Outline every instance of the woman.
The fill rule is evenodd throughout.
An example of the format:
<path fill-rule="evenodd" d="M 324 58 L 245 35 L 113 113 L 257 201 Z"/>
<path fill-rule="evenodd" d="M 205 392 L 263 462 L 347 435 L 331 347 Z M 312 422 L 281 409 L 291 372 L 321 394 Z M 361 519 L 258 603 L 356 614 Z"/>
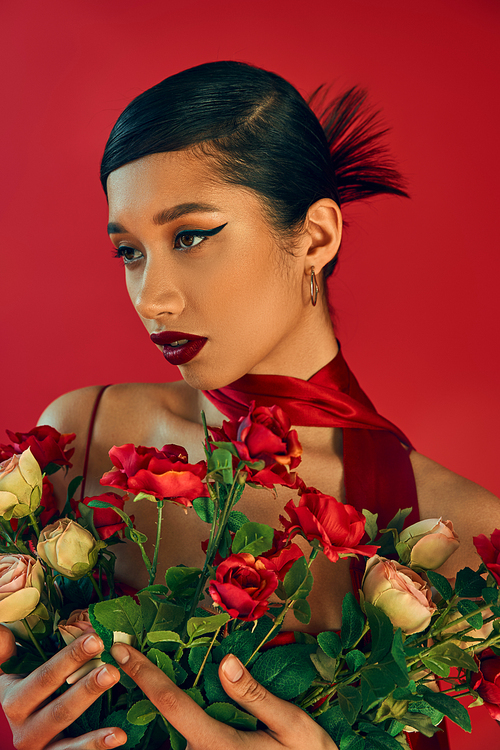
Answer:
<path fill-rule="evenodd" d="M 179 366 L 183 381 L 171 384 L 124 384 L 89 388 L 64 395 L 47 409 L 39 421 L 78 435 L 73 474 L 85 474 L 85 495 L 101 494 L 100 476 L 109 469 L 109 448 L 126 443 L 147 445 L 182 444 L 193 462 L 203 458 L 200 410 L 212 426 L 220 425 L 225 415 L 239 413 L 249 402 L 278 403 L 290 412 L 303 448 L 300 475 L 306 484 L 360 507 L 369 507 L 387 521 L 395 509 L 414 504 L 413 519 L 442 516 L 452 520 L 463 544 L 440 571 L 452 579 L 459 567 L 477 564 L 471 536 L 500 527 L 499 502 L 488 492 L 416 453 L 398 429 L 378 416 L 344 362 L 333 329 L 324 283 L 334 268 L 341 241 L 341 203 L 382 193 L 404 194 L 399 176 L 385 156 L 375 118 L 363 109 L 363 95 L 354 90 L 323 108 L 324 130 L 293 86 L 274 74 L 232 61 L 202 65 L 171 77 L 139 96 L 119 117 L 106 147 L 100 176 L 109 201 L 109 235 L 125 267 L 129 296 L 152 339 L 168 361 Z M 300 709 L 265 692 L 231 655 L 221 665 L 220 677 L 227 694 L 262 721 L 269 729 L 243 735 L 213 720 L 134 649 L 114 646 L 116 659 L 187 740 L 191 750 L 254 748 L 335 748 L 333 741 Z M 112 665 L 81 680 L 60 698 L 52 695 L 74 669 L 100 649 L 98 642 L 87 652 L 81 638 L 27 678 L 2 677 L 0 684 L 3 706 L 12 726 L 17 747 L 52 750 L 115 747 L 127 741 L 122 730 L 101 730 L 70 741 L 56 737 L 119 677 Z M 321 555 L 314 561 L 311 632 L 339 628 L 341 599 L 353 586 L 347 559 L 332 565 Z M 201 564 L 205 525 L 168 506 L 159 567 Z M 248 516 L 277 527 L 279 514 L 293 492 L 280 486 L 276 497 L 247 488 L 239 506 Z M 145 584 L 135 546 L 118 555 L 117 577 L 138 588 Z M 155 521 L 153 504 L 143 503 L 134 508 L 137 526 L 151 539 Z M 3 662 L 14 647 L 10 635 L 2 629 Z M 292 617 L 287 629 L 302 628 Z M 472 504 L 478 509 L 472 518 L 467 514 Z M 321 107 L 321 91 L 312 102 Z"/>

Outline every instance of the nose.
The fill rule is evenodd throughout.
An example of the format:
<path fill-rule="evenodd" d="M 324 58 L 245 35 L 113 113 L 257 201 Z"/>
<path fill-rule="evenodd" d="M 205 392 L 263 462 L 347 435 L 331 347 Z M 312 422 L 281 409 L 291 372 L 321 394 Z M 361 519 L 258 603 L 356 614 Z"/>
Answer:
<path fill-rule="evenodd" d="M 174 279 L 172 269 L 167 267 L 168 264 L 149 255 L 143 273 L 128 273 L 127 286 L 130 298 L 139 316 L 144 319 L 155 320 L 165 317 L 169 318 L 180 315 L 185 306 L 184 299 L 178 284 Z"/>

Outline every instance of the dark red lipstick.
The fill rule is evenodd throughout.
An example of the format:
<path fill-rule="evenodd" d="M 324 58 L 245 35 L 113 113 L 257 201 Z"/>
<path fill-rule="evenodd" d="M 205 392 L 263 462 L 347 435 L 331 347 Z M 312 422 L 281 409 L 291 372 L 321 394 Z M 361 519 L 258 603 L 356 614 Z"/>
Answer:
<path fill-rule="evenodd" d="M 201 350 L 207 341 L 207 338 L 181 332 L 171 331 L 163 331 L 165 332 L 153 333 L 149 336 L 154 344 L 162 346 L 163 355 L 168 362 L 176 366 L 185 364 L 192 360 Z"/>

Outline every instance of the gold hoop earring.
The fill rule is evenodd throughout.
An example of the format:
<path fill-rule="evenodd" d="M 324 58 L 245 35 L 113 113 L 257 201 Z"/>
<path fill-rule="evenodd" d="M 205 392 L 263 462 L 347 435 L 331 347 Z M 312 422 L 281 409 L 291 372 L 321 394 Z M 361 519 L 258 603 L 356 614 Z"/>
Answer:
<path fill-rule="evenodd" d="M 319 288 L 314 270 L 314 266 L 312 266 L 311 268 L 310 287 L 311 304 L 316 307 L 319 290 Z"/>

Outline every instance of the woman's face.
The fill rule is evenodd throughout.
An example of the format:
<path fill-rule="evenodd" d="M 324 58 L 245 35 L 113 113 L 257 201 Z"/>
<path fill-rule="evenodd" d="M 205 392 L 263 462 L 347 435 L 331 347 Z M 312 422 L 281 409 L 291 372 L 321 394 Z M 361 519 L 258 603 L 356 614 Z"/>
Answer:
<path fill-rule="evenodd" d="M 304 357 L 308 343 L 307 330 L 310 313 L 305 258 L 300 239 L 292 256 L 278 246 L 260 201 L 252 191 L 222 182 L 208 158 L 198 157 L 187 151 L 150 155 L 127 164 L 110 174 L 108 181 L 110 236 L 125 265 L 127 289 L 134 306 L 149 333 L 174 332 L 187 335 L 174 337 L 181 341 L 192 336 L 207 339 L 194 345 L 195 356 L 180 365 L 176 359 L 190 357 L 178 353 L 182 346 L 167 346 L 165 355 L 179 365 L 183 378 L 195 388 L 210 389 L 221 387 L 248 373 L 293 374 L 290 368 L 297 351 Z"/>

